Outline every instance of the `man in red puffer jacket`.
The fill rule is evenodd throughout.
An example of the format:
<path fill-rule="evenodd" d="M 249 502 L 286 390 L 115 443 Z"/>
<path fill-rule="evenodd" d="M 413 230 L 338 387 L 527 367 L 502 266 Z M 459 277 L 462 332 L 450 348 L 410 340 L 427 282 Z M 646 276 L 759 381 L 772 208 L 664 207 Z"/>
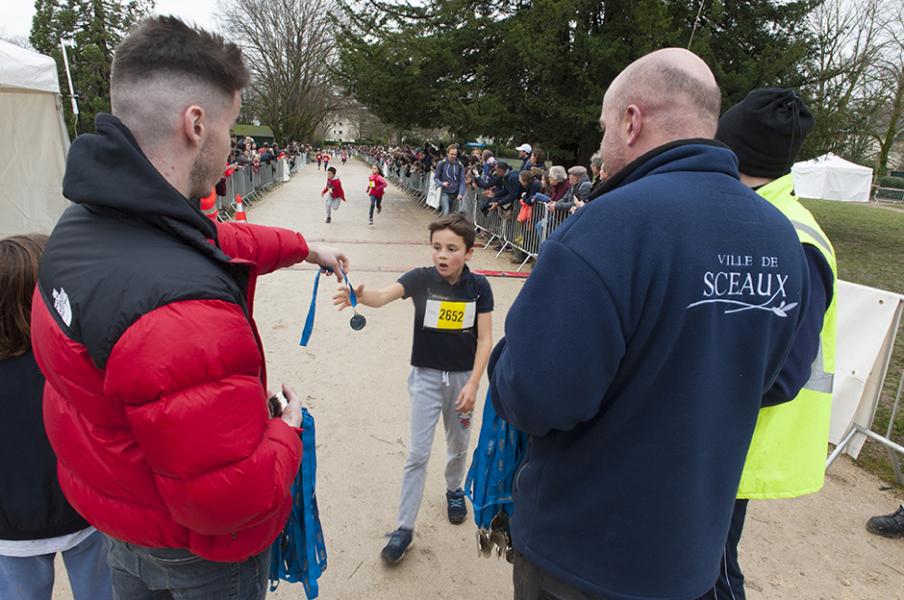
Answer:
<path fill-rule="evenodd" d="M 269 418 L 262 345 L 251 314 L 256 276 L 306 260 L 341 273 L 349 265 L 339 250 L 307 245 L 302 235 L 289 230 L 243 224 L 218 224 L 202 215 L 198 200 L 218 181 L 229 149 L 229 131 L 240 110 L 240 91 L 250 80 L 237 47 L 169 16 L 146 20 L 116 49 L 111 86 L 113 115 L 98 114 L 95 135 L 80 136 L 71 147 L 62 191 L 74 204 L 63 214 L 48 242 L 33 303 L 32 328 L 36 359 L 46 376 L 44 415 L 49 439 L 59 459 L 59 479 L 65 495 L 78 512 L 108 537 L 115 598 L 147 599 L 164 589 L 176 596 L 189 590 L 201 597 L 264 598 L 269 567 L 269 546 L 284 526 L 291 508 L 290 488 L 300 463 L 301 400 L 285 385 L 290 402 L 282 418 Z"/>

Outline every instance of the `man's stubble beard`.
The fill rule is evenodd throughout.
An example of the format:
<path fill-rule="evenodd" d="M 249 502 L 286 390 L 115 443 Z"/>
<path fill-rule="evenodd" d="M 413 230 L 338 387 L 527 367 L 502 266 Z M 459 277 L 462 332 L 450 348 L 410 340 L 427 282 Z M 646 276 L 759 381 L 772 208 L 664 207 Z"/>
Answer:
<path fill-rule="evenodd" d="M 189 198 L 204 198 L 210 195 L 212 189 L 222 176 L 220 169 L 225 163 L 225 159 L 219 160 L 214 154 L 214 150 L 209 140 L 204 142 L 204 144 L 193 162 L 190 174 L 189 188 L 190 190 Z"/>

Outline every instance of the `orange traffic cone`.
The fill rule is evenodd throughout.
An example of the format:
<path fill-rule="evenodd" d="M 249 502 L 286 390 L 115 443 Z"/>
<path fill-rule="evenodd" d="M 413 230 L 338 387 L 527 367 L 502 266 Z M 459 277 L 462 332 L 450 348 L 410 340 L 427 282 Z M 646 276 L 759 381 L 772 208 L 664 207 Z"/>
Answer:
<path fill-rule="evenodd" d="M 217 221 L 217 213 L 216 202 L 217 194 L 214 188 L 209 196 L 201 199 L 200 204 L 201 212 L 207 216 L 212 220 Z"/>
<path fill-rule="evenodd" d="M 235 220 L 237 222 L 248 222 L 245 214 L 244 207 L 242 201 L 241 195 L 237 194 L 236 197 Z"/>

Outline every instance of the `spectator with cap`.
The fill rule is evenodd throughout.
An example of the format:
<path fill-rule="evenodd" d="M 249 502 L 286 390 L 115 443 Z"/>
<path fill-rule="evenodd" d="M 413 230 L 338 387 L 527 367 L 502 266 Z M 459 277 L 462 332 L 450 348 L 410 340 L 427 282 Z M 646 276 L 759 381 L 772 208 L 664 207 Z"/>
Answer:
<path fill-rule="evenodd" d="M 531 159 L 532 152 L 532 148 L 530 144 L 525 143 L 516 148 L 522 161 L 521 168 L 520 166 L 519 171 L 529 170 L 533 165 Z"/>
<path fill-rule="evenodd" d="M 796 230 L 807 260 L 810 285 L 810 295 L 802 323 L 780 373 L 763 398 L 764 408 L 760 411 L 739 487 L 718 580 L 714 588 L 700 598 L 711 599 L 724 598 L 745 599 L 744 578 L 738 562 L 738 548 L 749 500 L 797 497 L 818 491 L 823 486 L 831 409 L 836 344 L 837 288 L 837 271 L 835 255 L 831 244 L 812 215 L 796 199 L 791 170 L 807 134 L 816 121 L 796 90 L 767 88 L 753 91 L 721 117 L 715 139 L 727 145 L 737 156 L 741 182 L 750 187 L 788 217 Z"/>
<path fill-rule="evenodd" d="M 550 202 L 548 205 L 549 210 L 568 213 L 572 212 L 576 205 L 576 201 L 579 201 L 583 204 L 587 199 L 590 193 L 592 186 L 585 167 L 579 165 L 571 167 L 568 171 L 568 178 L 571 185 L 562 198 L 558 201 Z"/>

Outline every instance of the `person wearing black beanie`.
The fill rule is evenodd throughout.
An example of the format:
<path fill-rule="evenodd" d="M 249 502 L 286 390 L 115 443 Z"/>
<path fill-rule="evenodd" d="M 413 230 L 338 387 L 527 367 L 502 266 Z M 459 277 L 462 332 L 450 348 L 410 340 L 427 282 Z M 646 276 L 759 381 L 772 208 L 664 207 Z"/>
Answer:
<path fill-rule="evenodd" d="M 744 468 L 718 579 L 714 587 L 700 599 L 730 598 L 742 600 L 746 597 L 737 552 L 749 499 L 782 498 L 795 497 L 815 492 L 822 487 L 828 437 L 836 340 L 836 260 L 831 244 L 812 216 L 797 200 L 790 171 L 814 119 L 796 90 L 767 88 L 753 91 L 721 117 L 715 139 L 729 146 L 738 157 L 740 180 L 782 211 L 795 226 L 807 260 L 810 279 L 810 296 L 804 318 L 787 358 L 773 386 L 766 392 Z"/>
<path fill-rule="evenodd" d="M 749 92 L 745 99 L 728 110 L 720 119 L 715 139 L 725 144 L 734 151 L 739 160 L 739 172 L 754 177 L 777 179 L 789 173 L 807 134 L 816 121 L 796 90 L 776 88 L 764 88 Z"/>

